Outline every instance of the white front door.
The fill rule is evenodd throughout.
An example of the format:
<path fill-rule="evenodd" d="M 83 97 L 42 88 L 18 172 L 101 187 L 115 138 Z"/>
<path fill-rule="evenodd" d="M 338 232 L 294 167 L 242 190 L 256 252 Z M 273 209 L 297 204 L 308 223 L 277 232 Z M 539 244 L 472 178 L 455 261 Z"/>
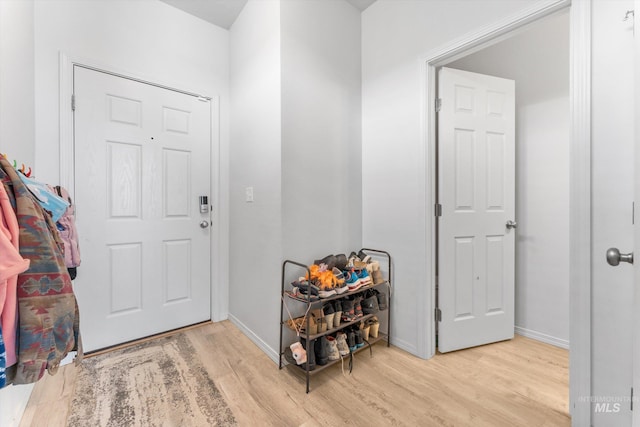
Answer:
<path fill-rule="evenodd" d="M 438 348 L 441 353 L 513 338 L 514 332 L 514 275 L 515 229 L 507 227 L 507 223 L 515 220 L 515 85 L 514 81 L 453 69 L 441 68 L 438 77 L 438 91 L 442 106 L 438 115 L 438 199 L 443 211 L 438 223 L 438 304 L 440 311 L 440 321 L 438 325 Z"/>
<path fill-rule="evenodd" d="M 200 211 L 200 196 L 210 196 L 210 165 L 211 117 L 210 102 L 194 96 L 97 71 L 74 66 L 74 84 L 75 198 L 82 262 L 74 288 L 78 298 L 81 316 L 81 332 L 85 351 L 95 350 L 210 319 L 210 215 L 209 200 Z"/>

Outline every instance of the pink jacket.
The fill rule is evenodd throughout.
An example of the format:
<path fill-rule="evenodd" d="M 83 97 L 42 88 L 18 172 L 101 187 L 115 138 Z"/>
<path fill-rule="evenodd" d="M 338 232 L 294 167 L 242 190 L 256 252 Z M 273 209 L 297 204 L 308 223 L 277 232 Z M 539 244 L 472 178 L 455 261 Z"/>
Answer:
<path fill-rule="evenodd" d="M 75 223 L 75 208 L 69 195 L 66 189 L 58 185 L 55 189 L 58 195 L 69 202 L 69 206 L 57 223 L 59 234 L 64 244 L 64 249 L 65 263 L 67 268 L 78 267 L 81 262 L 78 239 L 78 235 Z"/>

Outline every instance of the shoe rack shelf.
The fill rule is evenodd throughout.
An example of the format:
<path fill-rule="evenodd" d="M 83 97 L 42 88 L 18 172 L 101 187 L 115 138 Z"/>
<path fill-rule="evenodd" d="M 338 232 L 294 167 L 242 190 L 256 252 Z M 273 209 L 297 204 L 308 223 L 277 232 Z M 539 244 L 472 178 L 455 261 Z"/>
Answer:
<path fill-rule="evenodd" d="M 368 290 L 380 287 L 384 287 L 387 292 L 387 309 L 373 314 L 367 314 L 352 321 L 340 323 L 338 327 L 329 328 L 325 331 L 309 335 L 303 332 L 298 335 L 306 341 L 308 351 L 314 351 L 315 341 L 321 337 L 334 334 L 342 330 L 376 316 L 380 318 L 386 313 L 387 334 L 379 330 L 378 337 L 369 337 L 367 346 L 356 349 L 352 354 L 358 353 L 368 347 L 371 352 L 371 345 L 384 340 L 390 347 L 391 315 L 392 289 L 391 283 L 392 271 L 391 255 L 385 251 L 367 248 L 362 248 L 361 252 L 387 259 L 387 279 L 383 282 L 362 287 L 354 291 L 350 291 L 325 298 L 313 299 L 309 293 L 305 298 L 298 295 L 293 295 L 285 279 L 288 267 L 298 267 L 306 271 L 307 277 L 311 277 L 311 271 L 307 265 L 291 260 L 285 260 L 282 265 L 281 298 L 280 324 L 279 369 L 289 365 L 296 374 L 303 374 L 306 379 L 306 393 L 310 392 L 310 377 L 344 360 L 342 355 L 338 360 L 329 360 L 327 364 L 323 365 L 316 364 L 315 369 L 310 370 L 307 362 L 300 366 L 291 364 L 284 360 L 285 348 L 292 344 L 283 342 L 283 330 L 288 326 L 284 317 L 286 300 L 299 303 L 306 309 L 306 331 L 310 330 L 311 309 L 319 307 L 330 301 L 342 299 L 354 295 L 362 294 Z"/>

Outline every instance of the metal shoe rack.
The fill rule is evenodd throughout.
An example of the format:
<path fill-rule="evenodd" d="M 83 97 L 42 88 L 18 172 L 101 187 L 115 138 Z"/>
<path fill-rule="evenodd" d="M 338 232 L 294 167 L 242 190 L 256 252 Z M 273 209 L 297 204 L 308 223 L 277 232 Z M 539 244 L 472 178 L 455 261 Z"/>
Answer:
<path fill-rule="evenodd" d="M 307 294 L 306 298 L 292 295 L 291 291 L 292 286 L 285 281 L 287 267 L 300 267 L 308 273 L 307 277 L 311 277 L 310 269 L 307 265 L 291 260 L 285 260 L 282 265 L 281 296 L 279 352 L 279 370 L 286 366 L 298 374 L 303 374 L 306 379 L 306 393 L 310 392 L 310 378 L 342 360 L 330 361 L 324 365 L 316 364 L 315 369 L 309 370 L 308 362 L 298 366 L 283 360 L 285 348 L 293 342 L 283 343 L 283 330 L 287 327 L 288 313 L 307 313 L 306 320 L 306 331 L 310 331 L 310 322 L 311 310 L 320 307 L 327 302 L 363 293 L 367 290 L 382 287 L 387 295 L 387 309 L 379 311 L 374 314 L 365 315 L 353 321 L 340 323 L 339 327 L 328 328 L 325 332 L 309 335 L 303 332 L 299 336 L 305 339 L 307 346 L 307 351 L 314 351 L 316 340 L 323 336 L 334 334 L 339 331 L 375 316 L 377 316 L 382 325 L 382 316 L 386 311 L 386 332 L 379 331 L 378 337 L 369 339 L 367 344 L 372 345 L 383 340 L 390 346 L 391 316 L 392 286 L 391 287 L 392 270 L 391 255 L 385 251 L 367 248 L 362 248 L 361 251 L 373 256 L 387 258 L 387 279 L 383 282 L 362 287 L 356 290 L 333 296 L 316 300 L 311 300 L 311 295 Z M 293 309 L 289 309 L 288 304 L 285 318 L 285 305 L 287 301 L 292 302 Z M 365 346 L 354 351 L 354 354 L 368 347 Z"/>

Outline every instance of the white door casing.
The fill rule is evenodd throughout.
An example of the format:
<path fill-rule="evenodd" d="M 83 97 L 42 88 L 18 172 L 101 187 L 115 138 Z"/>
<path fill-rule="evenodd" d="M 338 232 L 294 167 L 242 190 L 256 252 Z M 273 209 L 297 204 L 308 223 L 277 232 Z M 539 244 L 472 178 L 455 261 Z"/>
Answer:
<path fill-rule="evenodd" d="M 75 122 L 74 127 L 75 151 L 75 193 L 78 210 L 77 218 L 83 262 L 74 288 L 78 296 L 82 319 L 81 329 L 85 351 L 90 351 L 210 319 L 210 223 L 209 202 L 205 212 L 200 213 L 199 196 L 210 196 L 210 143 L 211 139 L 210 102 L 190 95 L 74 65 Z"/>
<path fill-rule="evenodd" d="M 515 81 L 447 68 L 441 68 L 438 78 L 438 91 L 442 106 L 438 115 L 438 198 L 443 211 L 438 223 L 439 295 L 440 320 L 438 338 L 440 353 L 514 338 L 514 271 L 515 229 L 507 229 L 506 222 L 515 220 Z"/>
<path fill-rule="evenodd" d="M 635 78 L 634 86 L 635 90 L 634 103 L 635 126 L 634 133 L 635 142 L 634 146 L 635 152 L 634 172 L 635 176 L 634 195 L 634 253 L 635 257 L 634 264 L 634 293 L 633 310 L 634 316 L 633 339 L 633 388 L 634 392 L 631 404 L 633 405 L 632 418 L 632 423 L 633 427 L 640 427 L 640 399 L 637 397 L 640 392 L 640 215 L 637 214 L 640 207 L 640 36 L 637 23 L 640 22 L 640 18 L 635 14 L 640 13 L 640 0 L 635 0 L 634 5 L 634 66 L 635 70 L 634 74 Z"/>

